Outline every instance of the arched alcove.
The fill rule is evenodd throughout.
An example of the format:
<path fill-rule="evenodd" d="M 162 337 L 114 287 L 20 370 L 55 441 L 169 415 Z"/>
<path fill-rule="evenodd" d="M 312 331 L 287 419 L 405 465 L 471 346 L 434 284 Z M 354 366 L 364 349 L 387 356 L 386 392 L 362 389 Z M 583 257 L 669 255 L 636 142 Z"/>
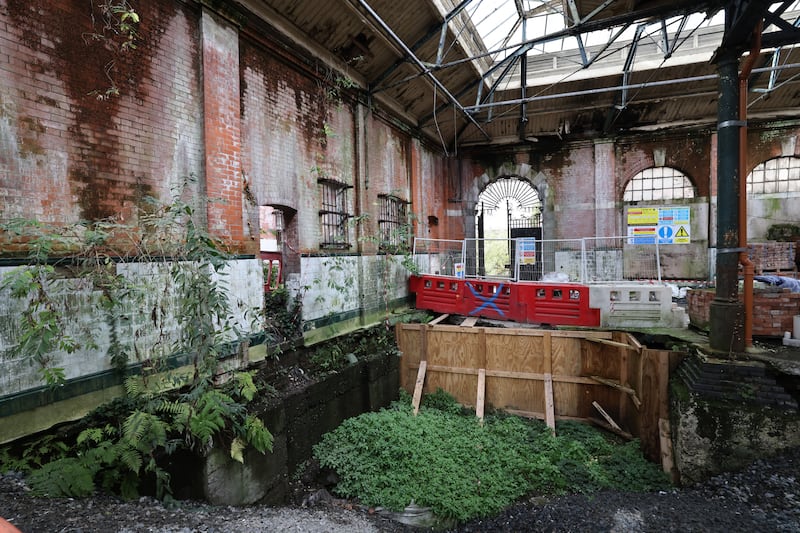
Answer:
<path fill-rule="evenodd" d="M 477 240 L 473 252 L 476 256 L 477 274 L 483 276 L 511 276 L 515 269 L 513 239 L 526 237 L 542 240 L 542 203 L 538 191 L 528 180 L 515 176 L 504 176 L 489 183 L 479 194 L 475 212 L 475 219 Z M 533 268 L 519 274 L 524 278 L 534 279 L 536 275 Z"/>

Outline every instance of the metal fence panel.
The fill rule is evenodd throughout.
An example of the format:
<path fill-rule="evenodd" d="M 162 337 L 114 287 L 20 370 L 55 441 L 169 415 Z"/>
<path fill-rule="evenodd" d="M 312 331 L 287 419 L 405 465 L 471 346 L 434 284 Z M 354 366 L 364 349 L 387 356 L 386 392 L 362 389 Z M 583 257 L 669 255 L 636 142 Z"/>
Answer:
<path fill-rule="evenodd" d="M 462 241 L 420 238 L 414 240 L 414 261 L 421 274 L 445 275 L 472 278 L 492 278 L 525 281 L 537 281 L 541 280 L 589 283 L 638 280 L 661 281 L 659 245 L 630 244 L 627 236 L 614 237 L 550 240 L 526 238 L 514 239 L 466 239 Z"/>
<path fill-rule="evenodd" d="M 602 281 L 650 280 L 661 280 L 658 244 L 630 244 L 628 236 L 618 236 L 614 237 L 583 238 L 584 247 L 583 253 L 584 271 L 583 281 L 587 283 Z"/>
<path fill-rule="evenodd" d="M 417 270 L 421 274 L 453 276 L 463 277 L 464 253 L 464 240 L 452 240 L 421 238 L 414 238 L 413 257 Z"/>
<path fill-rule="evenodd" d="M 508 239 L 465 239 L 465 255 L 466 277 L 483 278 L 514 279 L 514 271 L 511 259 L 512 255 L 512 240 Z"/>

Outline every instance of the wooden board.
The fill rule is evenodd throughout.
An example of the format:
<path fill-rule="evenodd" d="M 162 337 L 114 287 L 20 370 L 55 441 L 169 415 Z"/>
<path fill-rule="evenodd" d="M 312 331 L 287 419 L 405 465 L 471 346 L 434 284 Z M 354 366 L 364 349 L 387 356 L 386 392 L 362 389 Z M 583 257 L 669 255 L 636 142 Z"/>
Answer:
<path fill-rule="evenodd" d="M 434 326 L 447 319 L 450 316 L 447 314 L 442 314 L 428 323 L 429 326 Z"/>
<path fill-rule="evenodd" d="M 459 403 L 466 406 L 474 406 L 476 399 L 475 392 L 477 388 L 477 371 L 480 367 L 480 353 L 483 349 L 481 345 L 482 339 L 480 332 L 481 328 L 467 328 L 433 327 L 428 330 L 428 352 L 427 356 L 429 372 L 425 387 L 425 393 L 432 393 L 440 388 L 452 394 Z M 453 367 L 459 369 L 471 369 L 475 373 L 449 372 L 442 372 L 432 370 L 440 367 Z"/>
<path fill-rule="evenodd" d="M 487 380 L 487 385 L 491 390 L 491 403 L 495 408 L 502 409 L 510 408 L 518 410 L 544 412 L 542 384 L 536 382 L 543 379 L 543 368 L 542 351 L 543 335 L 534 336 L 508 335 L 503 331 L 487 330 L 485 334 L 485 366 L 487 373 L 492 379 Z M 508 387 L 509 379 L 516 379 L 516 375 L 525 380 Z"/>
<path fill-rule="evenodd" d="M 484 420 L 484 411 L 485 389 L 486 374 L 484 369 L 480 369 L 478 373 L 478 386 L 477 390 L 476 411 L 476 415 L 480 420 Z"/>
<path fill-rule="evenodd" d="M 677 483 L 678 482 L 676 469 L 674 463 L 672 442 L 671 437 L 671 429 L 669 419 L 661 418 L 658 423 L 660 436 L 661 451 L 662 467 L 665 473 L 669 474 L 673 483 Z"/>
<path fill-rule="evenodd" d="M 547 426 L 555 433 L 555 413 L 553 391 L 552 368 L 553 353 L 552 352 L 552 336 L 546 333 L 543 338 L 544 380 L 545 421 Z"/>
<path fill-rule="evenodd" d="M 473 317 L 468 317 L 463 320 L 461 324 L 462 327 L 471 327 L 475 326 L 478 320 L 478 317 L 472 316 Z"/>
<path fill-rule="evenodd" d="M 595 408 L 602 416 L 609 425 L 614 429 L 621 432 L 621 429 L 617 423 L 613 419 L 595 400 L 592 404 Z"/>
<path fill-rule="evenodd" d="M 414 415 L 418 413 L 421 401 L 424 381 L 426 372 L 427 362 L 423 360 L 420 362 L 414 391 L 412 403 Z"/>
<path fill-rule="evenodd" d="M 397 328 L 398 347 L 401 352 L 401 383 L 414 397 L 417 408 L 423 394 L 442 388 L 466 406 L 475 406 L 479 417 L 490 406 L 520 415 L 540 418 L 553 428 L 556 420 L 568 419 L 585 420 L 596 417 L 595 403 L 601 407 L 616 427 L 605 419 L 601 422 L 621 435 L 632 435 L 640 439 L 646 456 L 654 461 L 662 461 L 670 443 L 660 419 L 668 419 L 667 385 L 674 356 L 672 352 L 647 349 L 628 333 L 612 332 L 470 327 L 446 325 L 403 325 Z"/>

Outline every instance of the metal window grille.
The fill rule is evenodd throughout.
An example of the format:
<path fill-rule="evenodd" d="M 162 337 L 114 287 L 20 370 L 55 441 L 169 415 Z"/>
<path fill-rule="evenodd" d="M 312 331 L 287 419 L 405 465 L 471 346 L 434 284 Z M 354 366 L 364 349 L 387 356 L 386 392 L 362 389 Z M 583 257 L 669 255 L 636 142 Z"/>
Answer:
<path fill-rule="evenodd" d="M 688 177 L 676 169 L 669 167 L 653 167 L 642 171 L 633 178 L 627 185 L 623 194 L 623 201 L 627 202 L 640 201 L 653 201 L 695 198 L 695 189 Z"/>
<path fill-rule="evenodd" d="M 320 211 L 321 239 L 320 247 L 324 249 L 345 249 L 350 248 L 349 235 L 347 222 L 350 217 L 347 191 L 351 186 L 341 182 L 325 178 L 318 180 L 322 188 L 322 202 Z"/>
<path fill-rule="evenodd" d="M 747 178 L 746 186 L 748 194 L 766 194 L 796 192 L 800 192 L 800 158 L 792 157 L 780 157 L 766 161 L 756 166 Z"/>
<path fill-rule="evenodd" d="M 395 196 L 383 194 L 379 196 L 379 217 L 378 221 L 380 240 L 379 246 L 381 251 L 394 252 L 408 248 L 407 206 L 408 202 Z"/>

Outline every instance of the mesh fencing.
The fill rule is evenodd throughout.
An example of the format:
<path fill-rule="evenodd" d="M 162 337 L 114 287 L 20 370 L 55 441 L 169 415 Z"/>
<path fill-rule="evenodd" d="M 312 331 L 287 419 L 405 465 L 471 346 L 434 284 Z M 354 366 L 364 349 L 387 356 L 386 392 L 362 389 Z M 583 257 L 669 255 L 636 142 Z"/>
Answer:
<path fill-rule="evenodd" d="M 464 250 L 465 242 L 461 240 L 451 240 L 420 238 L 414 238 L 413 259 L 418 272 L 422 274 L 464 277 Z"/>
<path fill-rule="evenodd" d="M 419 273 L 474 278 L 495 278 L 522 281 L 536 281 L 545 280 L 590 283 L 595 282 L 652 280 L 661 281 L 661 270 L 658 244 L 631 244 L 627 236 L 613 237 L 554 240 L 544 240 L 529 238 L 507 239 L 466 239 L 462 241 L 419 238 L 415 239 L 414 250 L 414 260 Z"/>

